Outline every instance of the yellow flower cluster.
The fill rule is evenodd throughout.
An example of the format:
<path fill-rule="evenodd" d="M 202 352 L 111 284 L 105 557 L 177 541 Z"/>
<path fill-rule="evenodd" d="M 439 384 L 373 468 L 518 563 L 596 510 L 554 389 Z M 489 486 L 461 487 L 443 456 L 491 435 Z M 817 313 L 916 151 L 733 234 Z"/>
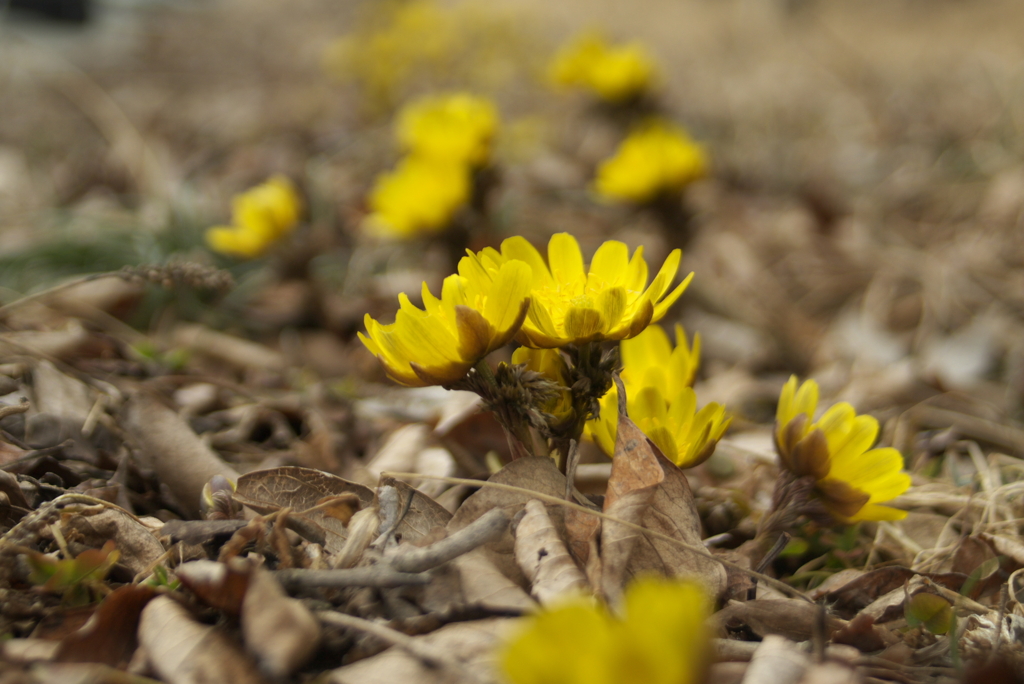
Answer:
<path fill-rule="evenodd" d="M 662 120 L 651 120 L 637 128 L 622 142 L 614 155 L 599 166 L 594 188 L 598 195 L 607 200 L 640 204 L 651 201 L 659 196 L 681 191 L 686 185 L 706 175 L 708 168 L 708 160 L 705 151 L 680 127 Z"/>
<path fill-rule="evenodd" d="M 379 176 L 369 198 L 371 212 L 366 221 L 367 231 L 378 236 L 403 239 L 441 232 L 450 225 L 456 212 L 468 202 L 472 193 L 472 172 L 489 161 L 492 140 L 498 124 L 498 113 L 491 101 L 465 93 L 425 97 L 406 106 L 396 118 L 396 138 L 407 155 L 395 170 Z"/>
<path fill-rule="evenodd" d="M 627 410 L 630 417 L 667 458 L 683 468 L 696 466 L 708 459 L 731 422 L 723 406 L 713 402 L 698 410 L 696 394 L 691 387 L 699 363 L 700 339 L 695 335 L 692 348 L 688 346 L 683 328 L 676 325 L 677 345 L 673 348 L 666 333 L 660 326 L 651 326 L 634 338 L 622 342 L 620 346 L 623 368 L 621 375 L 627 395 Z M 586 431 L 610 457 L 614 455 L 618 418 L 618 392 L 614 387 L 602 398 L 600 416 L 588 422 Z"/>
<path fill-rule="evenodd" d="M 500 664 L 510 684 L 621 684 L 625 682 L 642 682 L 646 684 L 696 684 L 700 682 L 707 662 L 711 630 L 705 621 L 710 613 L 709 601 L 698 585 L 657 578 L 641 578 L 626 589 L 622 617 L 614 616 L 605 608 L 582 598 L 523 619 L 524 627 L 506 645 L 500 655 Z"/>
<path fill-rule="evenodd" d="M 669 291 L 677 273 L 681 258 L 681 251 L 674 249 L 648 287 L 648 269 L 641 246 L 630 257 L 628 247 L 620 241 L 607 241 L 600 246 L 586 270 L 578 241 L 566 232 L 550 237 L 547 262 L 536 249 L 522 237 L 511 237 L 502 243 L 500 251 L 487 247 L 478 256 L 489 270 L 507 262 L 518 260 L 530 265 L 532 276 L 531 296 L 534 301 L 517 339 L 521 344 L 534 348 L 554 348 L 576 343 L 603 340 L 621 340 L 636 336 L 650 324 L 661 319 L 686 288 L 692 277 L 692 272 L 673 291 Z"/>
<path fill-rule="evenodd" d="M 411 305 L 404 293 L 400 298 L 401 307 L 394 324 L 384 326 L 366 316 L 367 336 L 359 336 L 370 351 L 381 361 L 391 378 L 403 385 L 452 384 L 488 353 L 514 338 L 527 347 L 542 349 L 602 340 L 620 340 L 638 335 L 649 323 L 659 320 L 687 287 L 692 274 L 670 292 L 682 256 L 677 249 L 671 254 L 649 286 L 648 269 L 640 248 L 631 257 L 623 242 L 607 241 L 597 250 L 588 269 L 584 268 L 581 250 L 575 238 L 565 233 L 554 235 L 549 242 L 547 263 L 533 246 L 520 236 L 504 240 L 499 250 L 488 248 L 476 254 L 471 252 L 459 262 L 459 275 L 447 278 L 439 301 L 423 286 L 424 312 Z"/>
<path fill-rule="evenodd" d="M 555 84 L 565 87 L 571 86 L 586 88 L 608 102 L 625 102 L 636 98 L 650 89 L 656 76 L 655 62 L 640 43 L 631 43 L 611 46 L 599 33 L 586 33 L 576 38 L 557 53 L 550 67 L 550 76 Z"/>
<path fill-rule="evenodd" d="M 255 258 L 263 255 L 269 247 L 293 230 L 297 224 L 302 206 L 301 200 L 291 181 L 283 176 L 274 176 L 269 180 L 234 197 L 232 207 L 232 225 L 212 227 L 206 231 L 205 238 L 210 249 L 223 254 L 243 258 Z"/>
<path fill-rule="evenodd" d="M 429 96 L 409 104 L 398 115 L 396 133 L 399 143 L 406 152 L 416 157 L 448 161 L 473 167 L 485 165 L 489 161 L 492 140 L 497 130 L 498 114 L 494 105 L 489 100 L 466 93 L 456 93 L 448 95 Z"/>
<path fill-rule="evenodd" d="M 878 421 L 870 415 L 858 415 L 849 403 L 840 403 L 831 407 L 815 422 L 819 391 L 816 381 L 808 380 L 798 386 L 797 376 L 792 376 L 783 388 L 778 405 L 775 432 L 776 447 L 783 467 L 798 478 L 809 477 L 815 480 L 814 494 L 837 519 L 844 522 L 867 520 L 895 520 L 905 518 L 906 512 L 881 504 L 898 496 L 907 490 L 911 483 L 910 476 L 903 472 L 903 459 L 898 450 L 890 447 L 873 448 L 879 431 Z"/>
<path fill-rule="evenodd" d="M 490 271 L 483 269 L 471 255 L 460 260 L 458 274 L 445 278 L 440 299 L 432 295 L 424 282 L 422 292 L 424 310 L 415 307 L 404 293 L 399 296 L 400 307 L 394 324 L 381 325 L 367 314 L 365 318 L 366 335 L 359 333 L 360 340 L 380 361 L 391 379 L 407 386 L 446 385 L 461 379 L 478 360 L 510 341 L 522 324 L 530 305 L 529 290 L 530 268 L 521 262 L 510 262 Z"/>
<path fill-rule="evenodd" d="M 361 7 L 352 32 L 329 45 L 323 59 L 325 70 L 341 81 L 354 84 L 360 88 L 359 102 L 373 115 L 388 112 L 415 88 L 420 90 L 455 83 L 477 90 L 494 92 L 515 76 L 523 61 L 532 57 L 529 35 L 516 26 L 517 14 L 492 3 L 469 2 L 440 4 L 434 0 L 376 0 Z"/>

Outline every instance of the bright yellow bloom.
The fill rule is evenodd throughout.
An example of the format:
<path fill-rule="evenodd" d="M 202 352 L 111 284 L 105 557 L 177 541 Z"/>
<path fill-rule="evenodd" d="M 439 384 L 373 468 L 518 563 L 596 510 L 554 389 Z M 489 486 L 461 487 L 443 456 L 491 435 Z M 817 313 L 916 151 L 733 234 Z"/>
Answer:
<path fill-rule="evenodd" d="M 298 222 L 302 204 L 300 197 L 289 179 L 278 175 L 259 185 L 233 197 L 232 225 L 212 227 L 206 231 L 206 242 L 211 249 L 220 253 L 245 258 L 254 258 L 262 255 L 271 245 L 294 229 Z"/>
<path fill-rule="evenodd" d="M 681 252 L 677 249 L 671 253 L 652 282 L 647 287 L 648 269 L 640 246 L 630 258 L 627 245 L 618 241 L 607 241 L 598 248 L 589 266 L 585 271 L 581 250 L 575 238 L 567 233 L 559 233 L 550 237 L 547 262 L 528 241 L 518 236 L 506 239 L 502 244 L 500 252 L 491 248 L 482 251 L 479 257 L 485 268 L 491 270 L 511 260 L 521 260 L 532 268 L 531 309 L 516 339 L 521 343 L 532 348 L 557 348 L 568 344 L 602 340 L 619 340 L 634 337 L 651 323 L 660 320 L 689 284 L 693 274 L 689 274 L 673 291 L 669 290 L 679 267 Z"/>
<path fill-rule="evenodd" d="M 653 60 L 644 47 L 638 43 L 611 46 L 600 34 L 588 33 L 580 36 L 559 51 L 550 66 L 550 78 L 559 86 L 579 86 L 590 90 L 603 99 L 612 102 L 622 102 L 632 99 L 649 90 L 656 76 L 656 71 Z"/>
<path fill-rule="evenodd" d="M 495 107 L 490 100 L 467 93 L 457 93 L 424 97 L 404 107 L 397 117 L 396 135 L 401 146 L 413 155 L 475 166 L 484 165 L 490 157 L 491 143 L 498 125 L 498 115 Z"/>
<path fill-rule="evenodd" d="M 623 617 L 612 616 L 604 607 L 582 598 L 523 619 L 523 629 L 507 643 L 500 655 L 501 666 L 510 684 L 622 684 L 626 682 L 642 682 L 646 684 L 695 684 L 700 681 L 707 662 L 711 631 L 706 622 L 710 609 L 709 601 L 700 587 L 695 584 L 648 577 L 637 580 L 626 590 Z"/>
<path fill-rule="evenodd" d="M 553 427 L 566 425 L 574 416 L 571 391 L 567 383 L 567 364 L 557 349 L 532 349 L 528 347 L 520 347 L 513 352 L 511 359 L 513 364 L 522 364 L 529 370 L 538 373 L 548 380 L 559 386 L 558 392 L 543 404 L 540 408 L 553 418 Z"/>
<path fill-rule="evenodd" d="M 782 389 L 778 406 L 775 433 L 776 446 L 783 467 L 798 477 L 813 477 L 816 481 L 815 494 L 836 518 L 845 522 L 868 520 L 895 520 L 905 518 L 906 512 L 879 504 L 899 496 L 909 488 L 912 479 L 902 471 L 903 460 L 899 450 L 889 447 L 873 449 L 879 430 L 878 420 L 868 415 L 857 415 L 850 403 L 839 403 L 827 410 L 817 422 L 812 423 L 818 400 L 818 387 L 816 381 L 808 380 L 798 387 L 797 376 L 792 376 Z"/>
<path fill-rule="evenodd" d="M 697 411 L 697 398 L 691 387 L 699 360 L 700 342 L 696 335 L 692 349 L 686 343 L 685 330 L 676 325 L 677 346 L 673 349 L 665 332 L 658 326 L 652 326 L 636 337 L 622 342 L 620 348 L 623 365 L 622 377 L 627 396 L 628 415 L 662 452 L 667 457 L 682 468 L 695 467 L 710 457 L 731 421 L 723 406 L 712 402 Z M 614 456 L 618 419 L 618 391 L 613 387 L 601 400 L 600 416 L 587 423 L 587 432 L 609 456 Z"/>
<path fill-rule="evenodd" d="M 706 152 L 680 127 L 665 121 L 651 120 L 634 130 L 620 145 L 614 156 L 603 162 L 598 169 L 594 187 L 598 194 L 607 200 L 637 203 L 648 202 L 660 195 L 680 191 L 688 184 L 706 175 L 708 167 Z"/>
<path fill-rule="evenodd" d="M 415 156 L 403 158 L 396 170 L 379 176 L 369 198 L 369 203 L 372 213 L 367 217 L 366 226 L 369 232 L 385 237 L 403 239 L 439 233 L 450 225 L 456 212 L 469 201 L 471 189 L 469 171 L 464 165 Z"/>
<path fill-rule="evenodd" d="M 392 325 L 382 325 L 367 314 L 364 321 L 367 334 L 358 333 L 360 340 L 379 360 L 392 380 L 406 386 L 449 385 L 463 378 L 471 367 L 492 351 L 508 343 L 520 327 L 530 306 L 530 268 L 522 262 L 510 262 L 493 271 L 484 270 L 471 254 L 460 261 L 457 274 L 445 278 L 440 299 L 433 296 L 424 282 L 422 290 L 423 310 L 413 305 L 404 293 L 399 296 L 400 308 Z"/>

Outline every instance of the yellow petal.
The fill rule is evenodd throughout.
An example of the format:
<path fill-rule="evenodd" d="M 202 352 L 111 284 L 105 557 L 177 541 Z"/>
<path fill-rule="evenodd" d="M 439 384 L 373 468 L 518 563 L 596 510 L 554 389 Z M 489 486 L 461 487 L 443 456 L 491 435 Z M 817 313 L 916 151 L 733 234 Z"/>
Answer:
<path fill-rule="evenodd" d="M 548 257 L 551 274 L 556 282 L 565 283 L 583 283 L 584 278 L 583 259 L 578 242 L 573 236 L 567 233 L 556 233 L 550 239 L 548 249 Z"/>

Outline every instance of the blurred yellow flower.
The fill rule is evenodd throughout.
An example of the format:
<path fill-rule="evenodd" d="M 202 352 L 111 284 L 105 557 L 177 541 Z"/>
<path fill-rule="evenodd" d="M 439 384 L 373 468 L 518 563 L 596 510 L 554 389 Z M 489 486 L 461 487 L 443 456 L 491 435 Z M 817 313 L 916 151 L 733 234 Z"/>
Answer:
<path fill-rule="evenodd" d="M 397 117 L 396 135 L 401 146 L 407 151 L 418 157 L 435 159 L 477 166 L 486 164 L 490 157 L 491 143 L 498 125 L 498 112 L 490 100 L 467 93 L 427 96 L 405 106 Z"/>
<path fill-rule="evenodd" d="M 467 256 L 460 261 L 457 273 L 444 279 L 440 300 L 432 295 L 424 282 L 422 290 L 424 309 L 416 308 L 404 293 L 399 296 L 400 307 L 393 324 L 385 325 L 379 323 L 367 314 L 364 320 L 367 334 L 358 333 L 360 340 L 379 360 L 392 380 L 407 386 L 447 385 L 462 379 L 471 367 L 492 351 L 508 343 L 519 329 L 530 306 L 530 267 L 520 261 L 509 262 L 491 271 L 482 269 L 474 258 Z"/>
<path fill-rule="evenodd" d="M 522 364 L 528 370 L 538 373 L 551 382 L 558 386 L 558 391 L 539 408 L 551 416 L 554 428 L 567 424 L 575 415 L 572 404 L 572 395 L 567 383 L 567 364 L 557 349 L 532 349 L 528 347 L 520 347 L 513 352 L 511 359 L 513 364 Z"/>
<path fill-rule="evenodd" d="M 369 198 L 370 213 L 365 222 L 369 232 L 384 237 L 404 239 L 441 232 L 450 225 L 456 212 L 468 202 L 471 190 L 470 173 L 464 165 L 416 156 L 410 156 L 403 159 L 395 170 L 378 176 Z"/>
<path fill-rule="evenodd" d="M 818 387 L 816 381 L 808 380 L 798 387 L 797 377 L 792 375 L 780 393 L 775 430 L 776 447 L 783 467 L 797 477 L 812 477 L 816 482 L 814 493 L 837 519 L 844 522 L 867 520 L 897 520 L 906 516 L 906 512 L 879 504 L 899 496 L 909 488 L 912 479 L 902 471 L 903 460 L 899 450 L 889 447 L 873 449 L 879 430 L 878 420 L 868 415 L 858 415 L 850 404 L 844 402 L 832 406 L 816 422 L 812 423 L 818 400 Z"/>
<path fill-rule="evenodd" d="M 234 196 L 232 208 L 232 225 L 212 227 L 206 231 L 205 238 L 208 246 L 213 250 L 223 254 L 244 258 L 260 257 L 272 244 L 292 231 L 297 224 L 302 205 L 299 195 L 289 179 L 279 175 L 271 178 L 265 182 L 240 194 Z"/>
<path fill-rule="evenodd" d="M 577 37 L 557 53 L 550 67 L 550 77 L 555 84 L 562 86 L 576 86 L 589 89 L 602 99 L 612 102 L 622 102 L 635 98 L 651 88 L 656 75 L 653 59 L 641 44 L 635 43 L 612 46 L 599 34 L 591 32 Z"/>
<path fill-rule="evenodd" d="M 692 348 L 687 345 L 684 328 L 676 325 L 677 346 L 673 349 L 665 332 L 658 326 L 652 326 L 633 339 L 623 341 L 620 346 L 623 369 L 621 374 L 627 395 L 627 409 L 629 416 L 662 452 L 665 456 L 684 469 L 698 465 L 710 457 L 732 420 L 722 405 L 712 402 L 697 411 L 697 398 L 691 387 L 699 361 L 700 343 L 696 335 Z M 614 456 L 618 419 L 618 393 L 614 386 L 601 400 L 600 415 L 587 423 L 587 432 L 609 456 Z"/>
<path fill-rule="evenodd" d="M 506 645 L 500 654 L 500 665 L 510 684 L 622 684 L 628 682 L 642 682 L 646 684 L 696 684 L 701 681 L 708 659 L 711 630 L 706 623 L 710 610 L 709 600 L 697 584 L 648 577 L 637 580 L 626 589 L 622 617 L 613 616 L 604 608 L 583 597 L 523 619 L 521 629 Z"/>
<path fill-rule="evenodd" d="M 507 261 L 520 260 L 529 265 L 532 271 L 531 297 L 533 302 L 526 320 L 516 338 L 520 343 L 533 348 L 557 348 L 568 344 L 604 340 L 619 340 L 634 337 L 651 323 L 660 320 L 672 304 L 680 297 L 692 278 L 692 272 L 673 290 L 669 291 L 679 267 L 681 252 L 677 249 L 671 253 L 648 287 L 648 268 L 639 247 L 630 258 L 627 245 L 618 241 L 607 241 L 599 247 L 586 271 L 578 241 L 567 233 L 559 233 L 550 237 L 547 262 L 528 241 L 518 236 L 503 240 L 500 252 L 491 248 L 484 249 L 479 256 L 485 267 L 492 270 Z"/>
<path fill-rule="evenodd" d="M 601 197 L 613 201 L 645 203 L 660 195 L 680 191 L 688 184 L 706 175 L 708 167 L 708 160 L 704 149 L 690 138 L 683 128 L 662 120 L 650 120 L 633 131 L 620 145 L 614 156 L 603 162 L 598 168 L 594 188 Z"/>

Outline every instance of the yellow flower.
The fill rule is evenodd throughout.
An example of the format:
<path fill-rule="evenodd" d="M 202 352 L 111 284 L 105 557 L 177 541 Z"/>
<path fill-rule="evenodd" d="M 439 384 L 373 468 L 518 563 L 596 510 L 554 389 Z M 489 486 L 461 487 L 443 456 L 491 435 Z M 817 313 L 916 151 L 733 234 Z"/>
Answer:
<path fill-rule="evenodd" d="M 899 450 L 890 447 L 873 448 L 879 429 L 878 421 L 870 415 L 857 415 L 850 403 L 839 403 L 827 410 L 817 422 L 812 422 L 818 399 L 818 385 L 811 379 L 798 386 L 797 376 L 792 376 L 782 389 L 778 406 L 775 433 L 776 446 L 783 467 L 798 477 L 813 477 L 816 481 L 815 494 L 836 518 L 844 522 L 902 519 L 907 513 L 879 503 L 891 500 L 906 491 L 911 483 L 910 476 L 902 472 L 903 460 Z"/>
<path fill-rule="evenodd" d="M 492 351 L 508 343 L 522 324 L 529 306 L 530 267 L 520 261 L 508 262 L 492 272 L 482 269 L 476 259 L 467 256 L 460 261 L 457 274 L 445 278 L 440 299 L 432 295 L 424 282 L 422 292 L 424 310 L 415 307 L 404 293 L 399 296 L 400 308 L 392 325 L 382 325 L 367 314 L 365 318 L 366 335 L 359 333 L 360 340 L 379 360 L 392 380 L 406 386 L 449 385 L 463 378 L 471 367 Z"/>
<path fill-rule="evenodd" d="M 499 252 L 491 248 L 481 251 L 479 258 L 486 269 L 493 270 L 499 265 L 512 260 L 524 261 L 532 270 L 531 298 L 533 302 L 526 320 L 516 339 L 522 344 L 534 348 L 552 348 L 598 340 L 619 340 L 634 337 L 651 323 L 660 320 L 689 284 L 692 272 L 673 291 L 669 290 L 679 267 L 681 252 L 677 249 L 671 253 L 652 282 L 647 287 L 648 269 L 640 246 L 630 258 L 627 246 L 623 242 L 609 241 L 602 244 L 595 253 L 588 270 L 584 269 L 582 253 L 576 239 L 567 233 L 558 233 L 549 240 L 547 262 L 529 242 L 518 236 L 506 239 Z"/>
<path fill-rule="evenodd" d="M 662 452 L 667 457 L 682 468 L 695 467 L 709 458 L 731 422 L 723 406 L 712 402 L 697 411 L 697 397 L 691 387 L 699 360 L 700 338 L 695 336 L 692 349 L 686 344 L 685 331 L 676 325 L 677 346 L 673 349 L 665 332 L 658 326 L 651 326 L 635 338 L 621 342 L 620 349 L 623 365 L 622 377 L 627 396 L 628 415 Z M 609 456 L 614 456 L 618 419 L 618 392 L 614 387 L 601 400 L 600 417 L 587 422 L 587 432 Z"/>
<path fill-rule="evenodd" d="M 648 684 L 695 684 L 700 681 L 708 659 L 710 630 L 706 623 L 710 608 L 708 599 L 696 584 L 648 577 L 637 580 L 625 592 L 623 617 L 612 616 L 604 607 L 582 598 L 523 619 L 523 628 L 506 644 L 499 657 L 502 668 L 510 684 L 622 684 L 627 681 Z"/>
<path fill-rule="evenodd" d="M 398 141 L 403 148 L 417 156 L 476 166 L 484 165 L 489 160 L 491 144 L 498 124 L 498 114 L 493 104 L 488 100 L 465 92 L 425 97 L 404 107 L 398 116 L 396 130 Z"/>
<path fill-rule="evenodd" d="M 707 156 L 702 147 L 692 140 L 681 127 L 659 120 L 651 120 L 634 130 L 620 145 L 614 156 L 603 162 L 598 168 L 595 189 L 600 196 L 608 200 L 637 203 L 648 202 L 659 195 L 680 191 L 688 184 L 706 175 L 708 166 Z"/>
<path fill-rule="evenodd" d="M 644 47 L 638 43 L 610 46 L 600 34 L 588 33 L 580 36 L 558 52 L 550 68 L 551 79 L 559 86 L 579 86 L 590 90 L 603 99 L 612 102 L 622 102 L 632 99 L 649 90 L 655 78 L 656 70 L 652 59 Z"/>
<path fill-rule="evenodd" d="M 513 352 L 511 359 L 513 364 L 523 364 L 527 370 L 536 372 L 559 387 L 557 392 L 539 408 L 553 417 L 553 427 L 565 425 L 573 418 L 572 395 L 567 383 L 567 366 L 559 351 L 555 349 L 532 349 L 528 347 L 520 347 Z"/>
<path fill-rule="evenodd" d="M 369 203 L 372 213 L 367 217 L 366 224 L 368 231 L 383 237 L 405 239 L 427 234 L 439 233 L 449 226 L 456 212 L 469 201 L 471 187 L 468 169 L 462 165 L 415 156 L 403 158 L 396 170 L 379 176 L 369 198 Z"/>
<path fill-rule="evenodd" d="M 275 242 L 292 231 L 297 224 L 302 205 L 301 200 L 290 180 L 283 176 L 275 176 L 264 183 L 233 197 L 232 216 L 233 224 L 229 226 L 219 226 L 208 229 L 205 236 L 208 245 L 212 250 L 225 254 L 245 258 L 259 257 Z"/>

